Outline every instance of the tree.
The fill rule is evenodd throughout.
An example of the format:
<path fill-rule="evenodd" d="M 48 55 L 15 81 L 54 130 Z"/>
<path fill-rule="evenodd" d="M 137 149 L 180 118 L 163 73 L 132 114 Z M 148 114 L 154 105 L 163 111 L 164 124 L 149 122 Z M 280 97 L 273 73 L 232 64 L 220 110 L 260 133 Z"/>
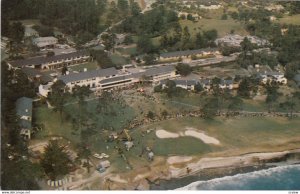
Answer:
<path fill-rule="evenodd" d="M 54 28 L 42 25 L 34 25 L 33 28 L 34 29 L 38 32 L 41 37 L 54 36 L 53 29 Z"/>
<path fill-rule="evenodd" d="M 202 110 L 203 116 L 204 118 L 211 119 L 218 113 L 218 99 L 215 97 L 211 98 L 208 98 L 206 101 L 206 102 L 203 106 L 201 110 Z"/>
<path fill-rule="evenodd" d="M 137 43 L 137 51 L 140 53 L 149 53 L 154 51 L 154 47 L 152 43 L 150 38 L 146 36 L 141 36 L 143 37 L 140 37 Z"/>
<path fill-rule="evenodd" d="M 266 85 L 266 89 L 267 93 L 266 103 L 267 103 L 269 108 L 269 112 L 271 112 L 273 105 L 277 100 L 279 96 L 279 94 L 277 90 L 278 88 L 278 86 L 269 83 L 269 84 Z"/>
<path fill-rule="evenodd" d="M 176 91 L 176 83 L 172 80 L 167 80 L 166 85 L 165 83 L 166 87 L 164 90 L 169 98 L 171 98 L 175 95 Z"/>
<path fill-rule="evenodd" d="M 189 75 L 192 71 L 192 66 L 191 68 L 188 64 L 178 63 L 180 64 L 176 65 L 176 69 L 179 74 L 183 76 L 185 76 Z"/>
<path fill-rule="evenodd" d="M 60 80 L 58 80 L 53 84 L 51 88 L 51 92 L 48 98 L 49 98 L 50 103 L 54 106 L 54 111 L 58 111 L 60 113 L 61 121 L 62 122 L 63 122 L 63 118 L 62 114 L 64 109 L 64 106 L 67 101 L 67 96 L 68 98 L 69 94 L 66 88 L 66 86 L 64 82 Z"/>
<path fill-rule="evenodd" d="M 148 111 L 147 116 L 149 119 L 153 120 L 155 116 L 155 115 L 152 111 Z"/>
<path fill-rule="evenodd" d="M 201 33 L 202 32 L 198 32 L 196 35 L 196 39 L 195 44 L 196 48 L 204 48 L 205 46 L 205 42 L 204 38 Z"/>
<path fill-rule="evenodd" d="M 92 92 L 89 88 L 90 87 L 85 86 L 81 86 L 75 85 L 75 87 L 73 89 L 73 96 L 77 98 L 78 100 L 78 106 L 79 110 L 78 121 L 80 131 L 82 132 L 82 127 L 85 122 L 86 122 L 87 118 L 86 119 L 86 114 L 82 114 L 82 112 L 86 111 L 85 108 L 85 103 L 86 105 L 85 98 L 89 96 Z"/>
<path fill-rule="evenodd" d="M 168 117 L 168 112 L 165 110 L 164 109 L 161 113 L 162 118 L 165 119 L 166 119 L 167 115 Z"/>
<path fill-rule="evenodd" d="M 138 16 L 140 14 L 141 10 L 141 9 L 138 4 L 137 2 L 133 2 L 133 0 L 130 4 L 131 15 L 132 14 L 134 16 Z"/>
<path fill-rule="evenodd" d="M 251 85 L 250 80 L 247 78 L 245 78 L 240 82 L 239 87 L 237 92 L 239 96 L 240 95 L 241 97 L 248 98 L 250 97 Z"/>
<path fill-rule="evenodd" d="M 246 36 L 243 41 L 240 43 L 242 51 L 242 52 L 247 53 L 253 50 L 254 48 L 254 46 L 251 42 Z"/>
<path fill-rule="evenodd" d="M 211 29 L 213 30 L 204 31 L 203 34 L 204 38 L 210 42 L 216 41 L 214 40 L 218 37 L 218 33 L 216 29 Z"/>
<path fill-rule="evenodd" d="M 194 86 L 194 90 L 197 94 L 198 93 L 204 90 L 201 84 L 199 82 Z"/>
<path fill-rule="evenodd" d="M 132 44 L 134 42 L 131 35 L 126 35 L 124 39 L 124 42 L 122 42 L 126 45 Z"/>
<path fill-rule="evenodd" d="M 66 75 L 66 74 L 68 70 L 67 66 L 64 66 L 62 69 L 61 73 L 62 75 Z"/>
<path fill-rule="evenodd" d="M 118 0 L 117 5 L 120 12 L 125 13 L 123 15 L 125 16 L 128 12 L 129 7 L 128 2 L 127 0 Z"/>
<path fill-rule="evenodd" d="M 145 65 L 150 65 L 155 63 L 155 56 L 152 54 L 147 54 L 143 56 L 143 60 L 145 61 Z"/>
<path fill-rule="evenodd" d="M 224 13 L 221 18 L 223 20 L 227 20 L 228 18 L 227 14 Z"/>
<path fill-rule="evenodd" d="M 228 112 L 232 111 L 235 112 L 233 111 L 238 111 L 242 109 L 243 101 L 242 99 L 236 96 L 232 97 L 230 97 L 229 102 L 229 104 L 227 108 Z"/>
<path fill-rule="evenodd" d="M 10 29 L 9 36 L 14 41 L 17 43 L 20 43 L 23 39 L 24 35 L 24 31 L 25 31 L 24 27 L 21 22 L 14 22 L 11 27 Z"/>
<path fill-rule="evenodd" d="M 101 50 L 90 50 L 90 52 L 92 56 L 97 62 L 98 66 L 99 66 L 104 69 L 105 68 L 113 67 L 115 66 L 112 61 L 109 57 L 105 51 Z"/>
<path fill-rule="evenodd" d="M 104 47 L 105 45 L 105 50 L 110 51 L 112 48 L 114 53 L 114 48 L 116 36 L 116 34 L 115 34 L 110 31 L 108 33 L 104 33 L 101 37 L 101 38 L 103 41 Z"/>
<path fill-rule="evenodd" d="M 295 62 L 288 63 L 285 67 L 285 77 L 289 79 L 293 79 L 295 75 L 296 75 L 298 70 L 300 69 L 300 65 L 299 65 L 300 63 L 295 61 Z"/>
<path fill-rule="evenodd" d="M 188 14 L 187 16 L 187 20 L 194 21 L 194 16 L 193 18 L 192 14 Z"/>
<path fill-rule="evenodd" d="M 190 36 L 189 30 L 187 26 L 185 26 L 183 30 L 183 37 L 182 35 L 183 47 L 182 45 L 183 48 L 189 43 L 191 35 Z"/>
<path fill-rule="evenodd" d="M 89 158 L 91 155 L 91 151 L 87 145 L 85 144 L 87 143 L 81 143 L 78 147 L 79 151 L 78 152 L 79 157 L 85 158 L 87 162 L 86 166 L 87 168 L 87 172 L 90 173 L 90 166 L 89 162 L 90 164 L 89 160 L 90 162 Z"/>
<path fill-rule="evenodd" d="M 160 84 L 154 87 L 154 91 L 155 93 L 162 92 L 162 85 Z"/>
<path fill-rule="evenodd" d="M 280 107 L 288 110 L 289 112 L 290 110 L 290 115 L 291 119 L 293 116 L 293 112 L 296 104 L 292 101 L 285 101 L 287 102 L 280 103 Z"/>
<path fill-rule="evenodd" d="M 72 162 L 68 155 L 64 146 L 59 145 L 57 141 L 49 141 L 49 144 L 45 147 L 45 151 L 40 162 L 46 174 L 51 180 L 55 180 L 61 176 L 63 176 L 69 173 L 72 166 Z"/>

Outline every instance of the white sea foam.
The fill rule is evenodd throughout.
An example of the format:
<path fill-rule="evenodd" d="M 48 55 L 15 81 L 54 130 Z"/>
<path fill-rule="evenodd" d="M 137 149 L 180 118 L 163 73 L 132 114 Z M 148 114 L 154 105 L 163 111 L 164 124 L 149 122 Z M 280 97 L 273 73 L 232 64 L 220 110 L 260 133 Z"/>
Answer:
<path fill-rule="evenodd" d="M 210 190 L 215 188 L 215 186 L 222 185 L 220 184 L 226 183 L 234 188 L 235 186 L 244 184 L 246 182 L 242 182 L 252 179 L 254 179 L 262 177 L 267 177 L 271 175 L 272 175 L 273 179 L 275 175 L 281 172 L 295 168 L 300 168 L 300 164 L 296 165 L 294 165 L 280 166 L 262 170 L 246 173 L 242 174 L 238 174 L 231 176 L 227 176 L 219 178 L 212 179 L 207 181 L 197 181 L 190 184 L 186 186 L 179 188 L 175 189 L 178 190 L 200 190 L 198 189 Z"/>

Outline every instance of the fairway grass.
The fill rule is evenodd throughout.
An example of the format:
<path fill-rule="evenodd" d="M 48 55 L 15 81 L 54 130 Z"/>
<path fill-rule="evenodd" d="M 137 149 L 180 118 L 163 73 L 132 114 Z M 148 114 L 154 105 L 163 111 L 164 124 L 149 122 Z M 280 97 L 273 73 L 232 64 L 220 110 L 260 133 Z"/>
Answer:
<path fill-rule="evenodd" d="M 164 157 L 178 155 L 207 157 L 214 156 L 227 156 L 238 155 L 253 152 L 262 152 L 281 151 L 300 147 L 300 118 L 289 119 L 284 117 L 238 117 L 232 118 L 218 117 L 208 120 L 196 117 L 187 117 L 168 120 L 146 124 L 136 128 L 130 129 L 129 133 L 134 141 L 134 147 L 129 151 L 125 150 L 124 142 L 120 141 L 107 142 L 107 137 L 113 132 L 120 132 L 126 125 L 127 121 L 131 120 L 136 116 L 142 117 L 149 110 L 154 111 L 157 115 L 163 110 L 170 112 L 182 111 L 185 107 L 167 101 L 158 103 L 142 98 L 138 101 L 146 106 L 140 107 L 127 106 L 124 108 L 119 107 L 118 103 L 113 105 L 116 112 L 115 116 L 96 113 L 97 100 L 88 101 L 86 105 L 87 115 L 90 119 L 96 122 L 95 134 L 91 135 L 87 143 L 93 153 L 105 153 L 110 155 L 110 160 L 115 170 L 119 172 L 126 172 L 130 170 L 129 166 L 136 168 L 150 164 L 145 151 L 142 155 L 142 150 L 148 147 L 152 149 L 155 155 Z M 78 104 L 71 104 L 66 107 L 62 123 L 59 113 L 47 108 L 45 104 L 34 108 L 34 118 L 38 124 L 43 124 L 45 128 L 35 136 L 35 140 L 41 140 L 53 136 L 61 136 L 70 141 L 75 147 L 80 141 L 80 131 L 73 131 L 72 117 L 78 115 Z M 220 145 L 206 144 L 200 139 L 190 136 L 183 136 L 176 138 L 167 138 L 161 139 L 156 136 L 155 131 L 159 129 L 163 129 L 172 133 L 185 133 L 187 126 L 203 132 L 209 136 L 219 140 Z M 191 94 L 189 101 L 177 100 L 183 102 L 193 104 L 201 104 L 203 99 L 196 95 Z M 116 147 L 121 147 L 125 156 L 130 164 L 125 161 L 117 151 Z M 114 129 L 103 129 L 103 123 L 104 121 L 110 124 Z M 259 104 L 246 105 L 251 109 L 258 111 Z M 195 108 L 186 107 L 187 111 Z M 144 113 L 139 113 L 142 109 Z"/>
<path fill-rule="evenodd" d="M 189 31 L 193 37 L 195 34 L 201 30 L 201 31 L 205 31 L 215 29 L 218 31 L 218 37 L 222 37 L 228 34 L 233 30 L 234 30 L 235 34 L 246 35 L 248 35 L 247 31 L 244 28 L 242 24 L 229 18 L 230 19 L 225 20 L 217 19 L 201 19 L 197 22 L 193 22 L 188 20 L 180 20 L 180 24 L 183 29 L 186 25 L 189 29 Z"/>
<path fill-rule="evenodd" d="M 277 21 L 275 22 L 279 22 L 281 24 L 289 24 L 296 25 L 300 25 L 300 14 L 295 14 L 297 15 L 288 16 L 284 16 L 286 17 L 281 18 Z"/>
<path fill-rule="evenodd" d="M 273 151 L 277 149 L 286 149 L 299 148 L 300 144 L 300 119 L 297 118 L 290 120 L 286 118 L 252 117 L 230 118 L 222 118 L 218 117 L 213 120 L 206 120 L 199 118 L 186 118 L 169 120 L 153 124 L 147 128 L 162 128 L 171 132 L 183 132 L 186 127 L 192 127 L 205 132 L 206 134 L 219 140 L 222 146 L 216 146 L 208 145 L 192 137 L 189 139 L 181 138 L 156 140 L 154 146 L 158 151 L 158 153 L 163 155 L 168 154 L 201 155 L 207 153 L 214 154 L 214 152 L 222 152 L 228 154 L 254 152 L 269 151 Z"/>

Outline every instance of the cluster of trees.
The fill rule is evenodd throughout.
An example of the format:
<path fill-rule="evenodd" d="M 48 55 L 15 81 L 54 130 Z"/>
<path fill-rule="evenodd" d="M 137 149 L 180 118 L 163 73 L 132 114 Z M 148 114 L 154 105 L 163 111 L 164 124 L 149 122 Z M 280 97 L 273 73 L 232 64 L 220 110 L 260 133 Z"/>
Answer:
<path fill-rule="evenodd" d="M 117 29 L 119 32 L 126 33 L 131 33 L 136 34 L 140 36 L 144 36 L 146 35 L 152 37 L 158 36 L 164 32 L 165 32 L 171 28 L 172 28 L 178 24 L 178 20 L 176 12 L 175 12 L 171 10 L 167 10 L 164 6 L 160 6 L 158 7 L 153 9 L 143 14 L 138 13 L 134 14 L 132 12 L 132 16 L 127 18 L 123 21 L 121 25 L 119 25 Z"/>
<path fill-rule="evenodd" d="M 100 23 L 99 18 L 104 12 L 106 8 L 106 1 L 100 0 L 75 0 L 71 1 L 67 0 L 50 0 L 52 1 L 44 0 L 39 1 L 31 0 L 24 1 L 20 0 L 6 0 L 2 2 L 2 21 L 7 22 L 10 20 L 37 19 L 39 19 L 43 25 L 51 27 L 58 27 L 64 32 L 68 34 L 76 36 L 79 38 L 83 35 L 91 37 L 97 34 L 105 27 Z"/>
<path fill-rule="evenodd" d="M 179 49 L 181 50 L 192 49 L 196 49 L 210 47 L 214 47 L 216 46 L 214 42 L 218 35 L 217 31 L 215 29 L 206 31 L 200 32 L 197 33 L 195 38 L 191 36 L 191 35 L 187 26 L 186 26 L 182 29 L 180 25 L 177 25 L 175 29 L 173 35 L 169 35 L 166 33 L 161 37 L 160 44 L 160 49 L 170 49 L 175 50 Z"/>
<path fill-rule="evenodd" d="M 140 14 L 141 10 L 138 4 L 138 3 L 133 0 L 119 0 L 116 2 L 117 1 L 112 1 L 109 6 L 107 14 L 107 18 L 106 25 L 108 26 L 123 19 L 127 16 L 136 16 Z"/>
<path fill-rule="evenodd" d="M 261 51 L 254 51 L 254 48 L 256 48 L 256 46 L 250 42 L 246 37 L 241 43 L 241 51 L 242 51 L 237 60 L 238 64 L 240 64 L 241 67 L 246 68 L 249 66 L 253 66 L 256 64 L 264 65 L 268 65 L 272 68 L 273 68 L 280 63 L 279 62 L 276 55 L 274 54 L 268 53 L 268 52 L 263 50 Z"/>
<path fill-rule="evenodd" d="M 42 174 L 40 167 L 25 159 L 29 156 L 26 143 L 20 136 L 20 128 L 18 124 L 18 119 L 15 108 L 15 103 L 17 99 L 24 96 L 29 97 L 34 97 L 35 93 L 31 84 L 25 75 L 20 71 L 15 72 L 8 69 L 7 63 L 3 62 L 1 64 L 1 112 L 2 116 L 1 129 L 1 173 L 2 177 L 7 177 L 1 179 L 1 185 L 3 189 L 10 190 L 29 190 L 40 189 L 36 181 Z M 14 158 L 8 158 L 12 156 Z"/>
<path fill-rule="evenodd" d="M 165 85 L 164 89 L 161 84 L 156 86 L 154 89 L 154 92 L 162 92 L 166 94 L 168 98 L 177 97 L 183 97 L 187 95 L 187 91 L 185 89 L 178 87 L 176 87 L 176 83 L 172 80 L 167 80 L 165 84 Z"/>
<path fill-rule="evenodd" d="M 192 71 L 192 67 L 187 64 L 179 63 L 180 64 L 176 65 L 176 69 L 179 74 L 183 76 L 185 76 L 189 75 Z"/>
<path fill-rule="evenodd" d="M 90 51 L 90 52 L 92 56 L 97 62 L 97 63 L 101 68 L 105 68 L 114 67 L 115 65 L 112 61 L 110 57 L 108 56 L 107 52 L 106 52 L 102 50 L 97 50 L 93 49 L 91 50 Z"/>
<path fill-rule="evenodd" d="M 251 35 L 255 35 L 264 38 L 268 39 L 272 44 L 271 49 L 278 51 L 278 57 L 272 56 L 265 57 L 261 56 L 253 56 L 253 54 L 249 55 L 248 58 L 244 55 L 244 57 L 240 60 L 244 62 L 245 66 L 247 66 L 254 63 L 250 61 L 252 61 L 256 58 L 263 58 L 257 61 L 268 63 L 272 65 L 271 66 L 278 62 L 286 66 L 286 68 L 289 72 L 287 73 L 289 77 L 292 77 L 299 68 L 300 55 L 299 56 L 300 46 L 300 30 L 299 26 L 291 25 L 283 25 L 276 23 L 271 22 L 269 18 L 273 13 L 269 11 L 263 9 L 253 10 L 239 10 L 239 13 L 231 13 L 231 16 L 235 19 L 245 21 L 247 31 L 249 31 Z M 284 7 L 293 9 L 296 14 L 299 10 L 299 2 L 283 2 Z M 282 33 L 282 29 L 286 29 L 286 33 Z M 246 54 L 246 52 L 243 53 Z"/>

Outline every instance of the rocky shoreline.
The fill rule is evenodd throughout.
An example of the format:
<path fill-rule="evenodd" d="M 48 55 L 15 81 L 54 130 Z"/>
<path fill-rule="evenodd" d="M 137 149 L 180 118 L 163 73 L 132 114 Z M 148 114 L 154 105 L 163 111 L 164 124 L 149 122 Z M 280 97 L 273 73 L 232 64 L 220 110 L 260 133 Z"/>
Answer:
<path fill-rule="evenodd" d="M 245 154 L 238 156 L 206 158 L 200 158 L 188 156 L 174 156 L 170 157 L 166 160 L 162 160 L 156 164 L 149 166 L 148 171 L 144 170 L 131 172 L 130 174 L 120 174 L 121 179 L 126 180 L 126 184 L 119 182 L 111 182 L 111 189 L 124 190 L 162 190 L 175 189 L 188 184 L 196 180 L 207 180 L 219 177 L 228 176 L 240 173 L 244 173 L 269 168 L 281 165 L 288 165 L 300 163 L 300 149 L 278 152 L 252 153 Z"/>
<path fill-rule="evenodd" d="M 237 174 L 251 172 L 270 168 L 278 166 L 291 165 L 300 163 L 300 151 L 298 148 L 297 150 L 293 150 L 280 153 L 279 152 L 273 157 L 269 157 L 264 159 L 256 158 L 252 162 L 248 164 L 225 167 L 213 168 L 209 168 L 203 169 L 192 174 L 188 174 L 178 178 L 174 178 L 167 180 L 160 180 L 153 184 L 150 184 L 150 190 L 171 190 L 185 186 L 190 183 L 196 181 L 202 180 L 204 181 L 216 178 L 227 176 L 231 176 Z M 259 154 L 258 152 L 253 154 Z M 249 154 L 243 155 L 248 156 Z"/>

